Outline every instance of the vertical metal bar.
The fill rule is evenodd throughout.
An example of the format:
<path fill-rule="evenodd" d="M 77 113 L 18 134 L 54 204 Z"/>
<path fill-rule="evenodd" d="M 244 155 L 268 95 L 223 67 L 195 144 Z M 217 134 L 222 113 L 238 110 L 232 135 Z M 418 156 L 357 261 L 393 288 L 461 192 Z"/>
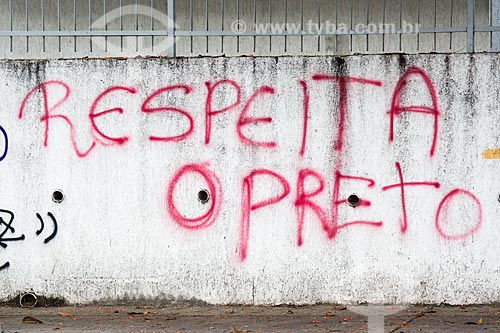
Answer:
<path fill-rule="evenodd" d="M 337 28 L 338 24 L 338 1 L 340 0 L 335 0 L 335 29 L 338 30 Z M 338 53 L 338 35 L 336 30 L 335 35 L 335 53 Z"/>
<path fill-rule="evenodd" d="M 76 0 L 73 0 L 73 20 L 74 18 L 73 30 L 76 31 L 77 29 L 76 10 Z M 77 39 L 75 35 L 73 40 L 74 44 L 74 52 L 78 51 L 77 50 Z"/>
<path fill-rule="evenodd" d="M 60 4 L 60 0 L 57 0 L 57 10 L 58 28 L 59 33 L 61 30 L 61 21 Z M 59 36 L 58 39 L 58 51 L 61 52 L 61 36 Z"/>
<path fill-rule="evenodd" d="M 168 41 L 168 46 L 169 46 L 167 54 L 170 57 L 175 57 L 176 55 L 175 44 L 175 5 L 174 0 L 167 0 L 167 6 L 168 6 L 167 10 L 168 12 L 167 29 L 168 37 L 167 35 Z"/>
<path fill-rule="evenodd" d="M 225 1 L 223 0 L 221 0 L 221 31 L 224 31 L 225 25 L 224 21 L 225 19 Z M 221 54 L 224 54 L 224 36 L 221 36 Z"/>
<path fill-rule="evenodd" d="M 493 0 L 489 0 L 489 25 L 490 27 L 493 26 Z M 489 32 L 490 46 L 489 44 L 490 51 L 492 50 L 493 46 L 493 32 Z"/>
<path fill-rule="evenodd" d="M 25 0 L 25 27 L 26 31 L 29 31 L 29 17 L 28 4 L 28 0 Z M 29 50 L 29 36 L 26 36 L 26 51 L 28 54 Z"/>
<path fill-rule="evenodd" d="M 366 0 L 366 30 L 367 28 L 368 29 L 370 22 L 370 5 L 369 0 Z M 369 50 L 369 35 L 368 31 L 367 29 L 366 39 L 366 52 L 370 51 Z"/>
<path fill-rule="evenodd" d="M 317 51 L 320 52 L 321 50 L 321 36 L 320 31 L 322 30 L 321 23 L 321 0 L 317 0 L 317 35 L 318 33 L 317 42 L 317 46 L 318 44 Z"/>
<path fill-rule="evenodd" d="M 401 31 L 400 31 L 401 33 L 399 35 L 399 51 L 403 50 L 402 49 L 402 32 L 403 34 L 402 27 L 402 20 L 403 10 L 402 6 L 403 6 L 402 0 L 399 0 L 399 27 Z"/>
<path fill-rule="evenodd" d="M 209 38 L 208 34 L 209 26 L 209 17 L 208 4 L 208 0 L 205 0 L 205 21 L 206 25 L 205 27 L 207 32 L 206 41 L 206 52 L 208 55 L 209 49 Z"/>
<path fill-rule="evenodd" d="M 354 0 L 350 0 L 350 29 L 352 32 L 353 28 L 353 4 Z M 350 52 L 348 53 L 352 53 L 353 51 L 353 35 L 349 33 Z"/>
<path fill-rule="evenodd" d="M 92 9 L 91 0 L 88 0 L 88 27 L 89 31 L 92 31 Z M 90 36 L 89 40 L 89 44 L 90 52 L 94 51 L 93 50 L 92 40 L 92 36 Z"/>
<path fill-rule="evenodd" d="M 437 4 L 436 0 L 434 0 L 434 28 L 438 27 L 437 26 Z M 435 33 L 432 35 L 434 36 L 434 40 L 433 51 L 437 51 L 437 34 Z"/>
<path fill-rule="evenodd" d="M 288 0 L 284 0 L 284 4 L 285 20 L 285 30 L 288 34 L 288 26 L 287 28 L 288 22 Z M 288 39 L 286 34 L 285 37 L 285 46 L 284 51 L 286 54 L 288 47 L 287 49 L 287 45 Z"/>
<path fill-rule="evenodd" d="M 256 0 L 254 0 L 253 3 L 253 29 L 254 31 L 257 24 L 257 17 Z M 254 35 L 253 40 L 253 52 L 255 55 L 256 49 L 256 35 Z"/>
<path fill-rule="evenodd" d="M 151 0 L 150 3 L 150 22 L 151 30 L 154 31 L 154 25 L 153 14 L 154 0 Z M 154 53 L 154 49 L 155 39 L 154 34 L 152 37 L 151 35 L 151 49 Z"/>
<path fill-rule="evenodd" d="M 450 28 L 453 27 L 453 13 L 454 5 L 453 7 L 454 0 L 450 0 Z M 449 44 L 449 48 L 451 52 L 453 46 L 453 44 L 452 46 L 453 38 L 453 34 L 451 31 L 449 34 L 450 43 Z"/>
<path fill-rule="evenodd" d="M 239 0 L 237 0 L 236 4 L 237 8 L 236 7 L 237 11 L 237 20 L 240 21 L 240 8 L 239 4 L 240 6 Z M 237 53 L 241 52 L 240 51 L 240 39 L 238 34 L 237 39 Z"/>
<path fill-rule="evenodd" d="M 120 30 L 123 31 L 123 27 L 122 10 L 122 0 L 119 0 L 119 5 L 120 23 Z M 120 52 L 123 52 L 123 36 L 120 36 Z"/>
<path fill-rule="evenodd" d="M 386 2 L 387 1 L 383 0 L 382 17 L 383 28 L 384 26 L 385 28 L 385 14 Z M 382 52 L 385 52 L 385 41 L 386 33 L 384 30 L 384 33 L 382 35 Z"/>
<path fill-rule="evenodd" d="M 42 0 L 40 1 L 41 7 L 42 25 L 42 31 L 45 31 L 45 15 L 44 4 L 44 0 Z M 45 35 L 44 37 L 43 35 L 42 40 L 42 50 L 45 54 L 46 50 Z"/>
<path fill-rule="evenodd" d="M 271 1 L 273 0 L 268 0 L 268 4 L 269 18 L 269 27 L 271 27 L 272 21 L 272 10 Z M 272 35 L 270 35 L 269 38 L 269 52 L 271 55 L 272 51 Z"/>
<path fill-rule="evenodd" d="M 107 4 L 106 0 L 103 0 L 103 9 L 104 23 L 104 30 L 107 31 L 107 17 L 106 13 L 107 9 Z M 105 53 L 107 53 L 107 36 L 104 37 L 105 43 Z"/>
<path fill-rule="evenodd" d="M 190 31 L 193 31 L 193 0 L 189 0 L 189 19 Z M 193 36 L 191 36 L 190 39 L 190 52 L 192 55 L 193 51 Z"/>
<path fill-rule="evenodd" d="M 496 27 L 500 26 L 500 0 L 492 0 L 491 9 L 492 14 L 491 26 L 496 26 Z M 491 37 L 492 42 L 491 45 L 491 51 L 494 52 L 499 52 L 500 50 L 500 32 L 492 32 Z"/>
<path fill-rule="evenodd" d="M 420 26 L 420 14 L 421 4 L 421 0 L 418 0 L 417 15 L 417 24 L 419 28 Z M 417 52 L 419 51 L 420 41 L 420 33 L 421 32 L 417 33 Z"/>
<path fill-rule="evenodd" d="M 304 0 L 301 0 L 301 30 L 304 31 Z M 304 42 L 303 37 L 304 39 L 303 33 L 301 33 L 300 40 L 300 52 L 303 53 L 304 51 Z"/>
<path fill-rule="evenodd" d="M 473 53 L 474 51 L 474 0 L 467 0 L 467 26 L 466 30 L 467 34 L 467 52 L 469 53 Z"/>
<path fill-rule="evenodd" d="M 12 4 L 12 0 L 9 0 L 9 4 L 10 22 L 10 30 L 12 33 L 13 29 L 13 15 L 12 10 L 13 12 Z M 11 34 L 10 39 L 10 52 L 13 52 L 13 37 Z"/>
<path fill-rule="evenodd" d="M 136 25 L 135 30 L 138 31 L 139 29 L 138 9 L 138 0 L 136 0 L 135 3 L 135 13 Z M 139 36 L 136 36 L 136 52 L 140 51 L 139 50 Z"/>

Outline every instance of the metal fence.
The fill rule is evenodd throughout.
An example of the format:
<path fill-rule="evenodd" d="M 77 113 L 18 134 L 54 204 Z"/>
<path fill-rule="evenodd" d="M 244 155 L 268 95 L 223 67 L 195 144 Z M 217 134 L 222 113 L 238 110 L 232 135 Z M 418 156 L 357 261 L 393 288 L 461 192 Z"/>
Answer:
<path fill-rule="evenodd" d="M 271 0 L 0 0 L 0 58 L 59 58 L 117 56 L 140 56 L 257 55 L 319 54 L 459 52 L 500 51 L 500 0 Z"/>

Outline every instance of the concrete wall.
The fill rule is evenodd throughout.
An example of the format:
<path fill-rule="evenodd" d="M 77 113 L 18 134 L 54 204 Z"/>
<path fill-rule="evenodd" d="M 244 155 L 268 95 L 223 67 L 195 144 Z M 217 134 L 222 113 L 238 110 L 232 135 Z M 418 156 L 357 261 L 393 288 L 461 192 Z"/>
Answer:
<path fill-rule="evenodd" d="M 311 1 L 299 0 L 231 0 L 217 1 L 195 0 L 176 0 L 175 15 L 177 29 L 183 31 L 230 31 L 233 21 L 242 20 L 252 30 L 255 4 L 255 22 L 259 24 L 302 24 L 301 28 L 307 31 L 307 25 L 310 20 L 328 30 L 327 23 L 353 28 L 358 24 L 393 24 L 399 29 L 402 22 L 415 25 L 420 24 L 422 28 L 443 27 L 465 27 L 467 22 L 466 13 L 466 0 L 446 0 L 442 1 L 428 0 L 340 0 L 336 1 L 326 0 Z M 177 37 L 176 42 L 177 56 L 216 55 L 284 55 L 322 55 L 364 53 L 368 54 L 393 53 L 466 52 L 466 32 L 449 33 L 427 34 L 353 36 L 293 37 L 276 36 L 242 37 Z M 16 31 L 28 30 L 41 31 L 73 30 L 84 31 L 91 28 L 95 30 L 166 30 L 167 1 L 138 0 L 76 1 L 39 0 L 35 1 L 12 1 L 12 29 Z M 150 55 L 166 55 L 165 37 L 28 37 L 0 37 L 0 58 L 60 58 Z M 488 26 L 490 17 L 489 0 L 475 0 L 475 26 Z M 0 0 L 0 30 L 10 31 L 10 13 L 8 0 Z M 481 52 L 490 50 L 490 34 L 478 32 L 475 36 L 475 51 Z M 110 14 L 114 9 L 117 14 L 120 7 L 135 10 L 137 4 L 153 10 L 139 11 L 139 15 L 122 13 L 121 18 Z M 58 3 L 60 16 L 58 21 Z M 97 23 L 102 18 L 102 24 Z"/>
<path fill-rule="evenodd" d="M 0 61 L 1 119 L 2 130 L 0 171 L 2 175 L 0 241 L 6 247 L 0 251 L 0 299 L 5 300 L 29 289 L 40 295 L 60 297 L 74 303 L 137 298 L 256 304 L 337 302 L 436 303 L 484 303 L 500 301 L 499 160 L 500 132 L 500 68 L 497 54 L 460 55 L 246 58 L 223 58 L 37 61 Z M 355 193 L 361 203 L 354 208 L 345 203 Z M 62 203 L 52 201 L 56 189 L 65 194 Z M 199 200 L 203 190 L 208 190 L 208 203 Z"/>

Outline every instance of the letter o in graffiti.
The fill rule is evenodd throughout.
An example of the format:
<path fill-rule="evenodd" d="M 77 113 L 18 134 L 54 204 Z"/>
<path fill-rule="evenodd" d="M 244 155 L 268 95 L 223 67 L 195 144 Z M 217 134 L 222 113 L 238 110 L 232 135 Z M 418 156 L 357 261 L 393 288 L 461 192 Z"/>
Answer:
<path fill-rule="evenodd" d="M 466 190 L 460 189 L 454 189 L 445 196 L 440 203 L 435 217 L 435 226 L 440 236 L 447 240 L 454 240 L 463 239 L 468 237 L 475 233 L 480 227 L 482 223 L 482 208 L 481 204 L 479 200 L 475 195 L 470 192 Z M 476 225 L 466 232 L 459 234 L 449 234 L 445 233 L 441 227 L 442 224 L 446 222 L 448 206 L 450 204 L 450 200 L 457 195 L 464 195 L 470 197 L 474 202 L 477 206 L 478 210 L 478 221 Z M 443 215 L 443 217 L 440 216 Z"/>
<path fill-rule="evenodd" d="M 203 164 L 188 164 L 179 169 L 171 180 L 167 190 L 166 201 L 167 207 L 167 211 L 174 221 L 181 226 L 188 229 L 201 229 L 211 226 L 215 221 L 220 212 L 222 197 L 221 187 L 219 178 Z M 180 213 L 174 204 L 173 193 L 180 178 L 189 173 L 197 173 L 201 175 L 207 184 L 210 195 L 210 205 L 206 213 L 198 217 L 192 218 L 187 218 Z"/>
<path fill-rule="evenodd" d="M 1 125 L 0 127 L 0 132 L 3 134 L 5 143 L 4 145 L 4 149 L 3 153 L 0 157 L 0 161 L 3 161 L 5 158 L 7 154 L 8 150 L 8 136 L 5 130 Z"/>

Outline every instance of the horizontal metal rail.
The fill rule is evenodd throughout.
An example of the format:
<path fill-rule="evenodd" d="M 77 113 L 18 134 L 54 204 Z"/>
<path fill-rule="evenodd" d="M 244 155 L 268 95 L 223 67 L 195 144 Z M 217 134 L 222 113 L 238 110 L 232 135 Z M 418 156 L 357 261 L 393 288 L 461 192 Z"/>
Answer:
<path fill-rule="evenodd" d="M 361 32 L 349 29 L 349 30 L 324 31 L 312 32 L 303 31 L 299 32 L 290 31 L 274 32 L 269 31 L 265 32 L 248 31 L 237 33 L 230 31 L 176 31 L 174 35 L 183 37 L 190 36 L 200 37 L 207 36 L 251 36 L 318 36 L 353 35 L 372 35 L 395 34 L 409 34 L 401 29 L 396 29 L 392 30 L 382 29 L 372 32 L 367 31 L 365 32 Z M 466 32 L 466 27 L 459 27 L 441 28 L 420 28 L 417 33 L 439 33 L 462 32 Z M 492 31 L 499 31 L 500 27 L 494 27 L 499 29 L 499 30 L 489 30 Z"/>
<path fill-rule="evenodd" d="M 158 30 L 100 30 L 93 30 L 83 31 L 79 30 L 71 31 L 32 31 L 0 31 L 0 37 L 84 37 L 97 36 L 95 37 L 118 36 L 167 36 L 169 32 Z"/>
<path fill-rule="evenodd" d="M 360 32 L 353 30 L 320 31 L 316 32 L 312 32 L 302 31 L 298 32 L 290 31 L 274 32 L 270 31 L 247 31 L 239 33 L 231 31 L 179 31 L 174 30 L 173 35 L 180 37 L 202 37 L 209 36 L 213 37 L 222 36 L 299 36 L 318 36 L 341 35 L 370 35 L 393 34 L 405 34 L 406 32 L 401 29 L 390 30 L 382 29 L 372 32 Z M 98 37 L 113 36 L 169 36 L 168 31 L 156 30 L 94 30 L 82 31 L 78 30 L 62 31 L 22 31 L 0 31 L 0 37 L 85 37 L 94 36 Z M 441 28 L 420 28 L 418 33 L 438 33 L 461 32 L 466 32 L 466 27 L 459 27 Z M 500 26 L 498 27 L 478 27 L 474 30 L 483 32 L 494 31 L 500 31 Z"/>

